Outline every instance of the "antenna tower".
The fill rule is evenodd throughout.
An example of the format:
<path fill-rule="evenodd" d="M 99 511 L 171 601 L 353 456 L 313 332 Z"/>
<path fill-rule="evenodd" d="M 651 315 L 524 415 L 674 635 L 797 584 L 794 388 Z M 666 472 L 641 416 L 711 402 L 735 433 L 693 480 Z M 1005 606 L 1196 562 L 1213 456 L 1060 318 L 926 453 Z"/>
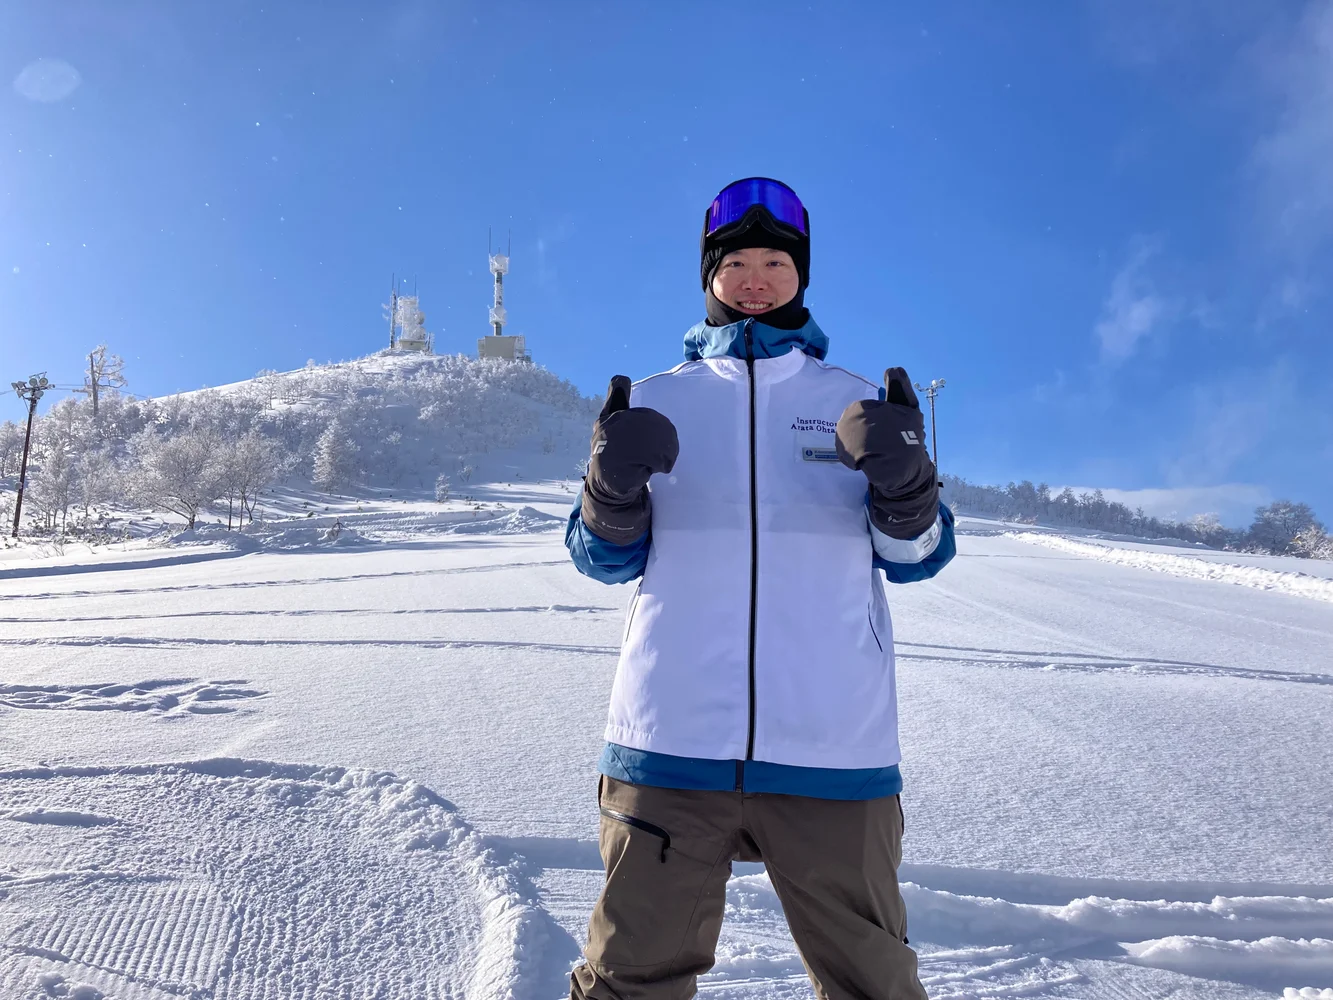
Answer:
<path fill-rule="evenodd" d="M 503 327 L 507 321 L 507 317 L 503 302 L 503 278 L 509 269 L 509 251 L 512 247 L 512 234 L 510 238 L 506 254 L 490 253 L 491 237 L 488 229 L 488 246 L 489 268 L 494 277 L 494 300 L 489 312 L 490 322 L 493 328 L 493 336 L 503 336 Z"/>

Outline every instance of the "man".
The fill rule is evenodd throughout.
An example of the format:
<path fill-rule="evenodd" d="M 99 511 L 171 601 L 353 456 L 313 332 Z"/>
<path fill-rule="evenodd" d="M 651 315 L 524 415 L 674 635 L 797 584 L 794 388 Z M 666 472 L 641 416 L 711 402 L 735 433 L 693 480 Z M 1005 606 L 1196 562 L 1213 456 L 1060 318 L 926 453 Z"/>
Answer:
<path fill-rule="evenodd" d="M 600 846 L 608 877 L 592 917 L 584 962 L 572 973 L 572 998 L 650 1000 L 693 996 L 698 976 L 712 967 L 732 860 L 763 861 L 819 998 L 923 999 L 897 879 L 903 833 L 891 623 L 879 571 L 898 584 L 930 578 L 954 556 L 953 515 L 939 502 L 936 471 L 925 449 L 923 416 L 904 370 L 888 370 L 884 388 L 823 361 L 829 343 L 802 304 L 810 262 L 809 215 L 791 188 L 768 178 L 748 178 L 725 187 L 706 213 L 700 256 L 708 319 L 686 333 L 686 363 L 633 385 L 622 375 L 613 379 L 594 431 L 588 474 L 566 535 L 577 569 L 605 583 L 642 578 L 629 608 L 600 767 Z"/>

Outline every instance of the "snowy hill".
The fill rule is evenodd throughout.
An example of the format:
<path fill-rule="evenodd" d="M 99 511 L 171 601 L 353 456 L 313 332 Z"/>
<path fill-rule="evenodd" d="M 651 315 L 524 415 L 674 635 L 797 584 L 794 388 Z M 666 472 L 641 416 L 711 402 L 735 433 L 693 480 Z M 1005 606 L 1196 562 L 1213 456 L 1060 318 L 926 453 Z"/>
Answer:
<path fill-rule="evenodd" d="M 487 484 L 577 479 L 599 400 L 584 398 L 570 383 L 533 364 L 385 351 L 366 358 L 284 372 L 264 372 L 246 381 L 153 399 L 104 395 L 96 417 L 88 400 L 67 396 L 36 422 L 24 514 L 28 537 L 108 538 L 141 535 L 151 521 L 249 523 L 258 509 L 299 515 L 345 501 L 408 497 L 419 501 L 477 496 Z M 11 510 L 20 436 L 11 423 L 0 427 L 0 508 Z"/>
<path fill-rule="evenodd" d="M 585 458 L 590 427 L 601 401 L 582 397 L 574 386 L 542 367 L 499 360 L 385 351 L 364 358 L 283 372 L 263 372 L 252 379 L 154 401 L 169 412 L 180 406 L 193 422 L 235 435 L 253 428 L 280 440 L 300 459 L 294 472 L 313 480 L 321 450 L 340 467 L 338 481 L 327 484 L 351 491 L 358 487 L 431 489 L 439 472 L 474 483 L 577 476 L 577 463 Z"/>

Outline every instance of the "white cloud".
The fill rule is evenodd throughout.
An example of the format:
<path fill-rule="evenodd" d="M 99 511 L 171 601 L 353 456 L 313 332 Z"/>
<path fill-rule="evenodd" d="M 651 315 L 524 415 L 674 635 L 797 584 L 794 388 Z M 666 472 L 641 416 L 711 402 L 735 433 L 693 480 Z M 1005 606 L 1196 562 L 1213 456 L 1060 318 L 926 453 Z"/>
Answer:
<path fill-rule="evenodd" d="M 1104 362 L 1119 363 L 1133 355 L 1142 340 L 1160 327 L 1172 310 L 1169 301 L 1158 293 L 1146 267 L 1158 252 L 1157 244 L 1150 241 L 1139 241 L 1137 248 L 1114 278 L 1094 332 L 1101 343 L 1101 357 Z"/>
<path fill-rule="evenodd" d="M 1197 514 L 1216 513 L 1222 523 L 1234 526 L 1247 526 L 1251 521 L 1254 509 L 1271 501 L 1271 493 L 1262 486 L 1243 483 L 1229 483 L 1211 486 L 1127 490 L 1101 487 L 1103 494 L 1108 501 L 1121 503 L 1132 509 L 1142 508 L 1149 515 L 1177 521 L 1186 521 Z M 1070 486 L 1075 493 L 1090 492 L 1097 487 Z M 1064 486 L 1051 489 L 1057 495 Z"/>
<path fill-rule="evenodd" d="M 22 69 L 13 82 L 13 88 L 21 96 L 34 101 L 46 103 L 58 102 L 71 94 L 81 84 L 81 76 L 73 66 L 63 60 L 55 58 L 41 58 L 30 63 Z"/>

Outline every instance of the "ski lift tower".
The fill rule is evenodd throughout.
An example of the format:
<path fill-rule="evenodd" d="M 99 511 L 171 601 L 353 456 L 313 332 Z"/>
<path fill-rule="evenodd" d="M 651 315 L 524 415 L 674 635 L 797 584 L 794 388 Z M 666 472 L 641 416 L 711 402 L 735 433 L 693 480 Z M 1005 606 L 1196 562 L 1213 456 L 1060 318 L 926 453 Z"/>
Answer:
<path fill-rule="evenodd" d="M 493 333 L 478 340 L 478 358 L 501 358 L 513 361 L 532 361 L 526 350 L 525 337 L 505 335 L 503 331 L 507 320 L 507 314 L 503 302 L 503 277 L 509 270 L 509 254 L 489 253 L 489 270 L 494 277 L 494 293 L 493 304 L 488 314 Z"/>

